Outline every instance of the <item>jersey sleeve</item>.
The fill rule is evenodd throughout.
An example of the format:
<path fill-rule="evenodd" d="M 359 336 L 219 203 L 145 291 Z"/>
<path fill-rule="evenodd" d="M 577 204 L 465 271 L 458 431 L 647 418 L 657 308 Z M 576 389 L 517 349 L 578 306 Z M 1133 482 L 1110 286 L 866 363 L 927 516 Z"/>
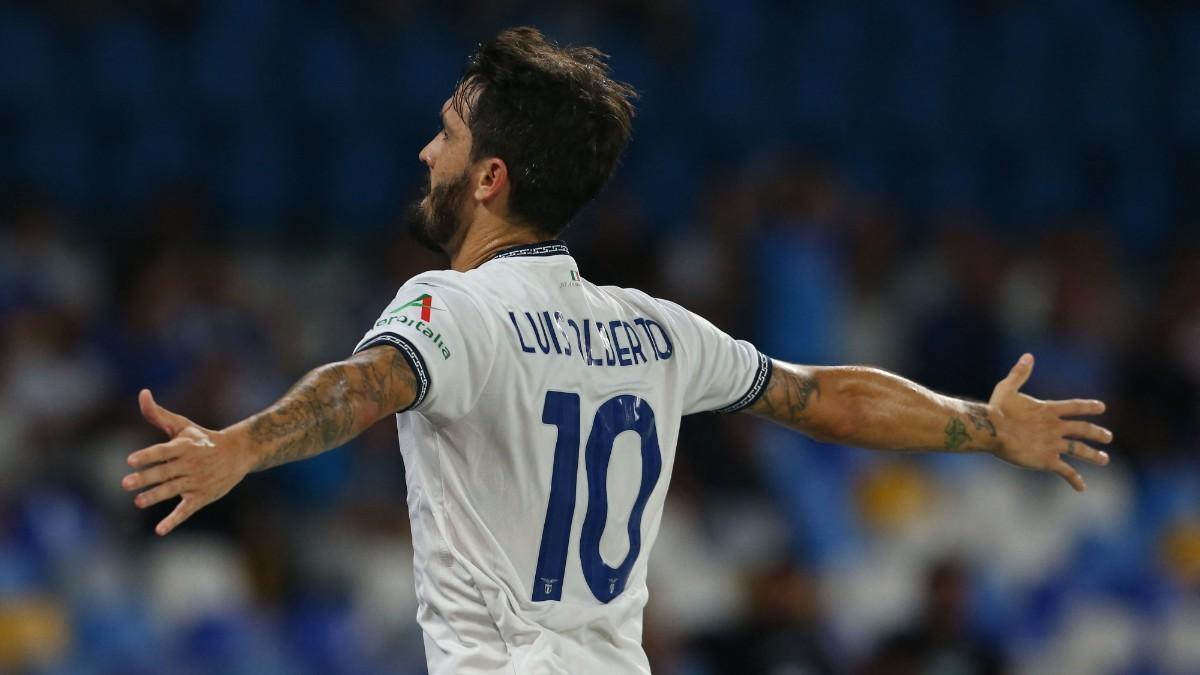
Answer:
<path fill-rule="evenodd" d="M 496 349 L 495 332 L 486 326 L 485 317 L 467 289 L 448 272 L 433 272 L 416 276 L 404 285 L 354 349 L 354 354 L 373 347 L 385 346 L 399 351 L 414 373 L 417 386 L 415 401 L 401 412 L 416 410 L 436 421 L 450 423 L 472 410 L 486 381 Z"/>
<path fill-rule="evenodd" d="M 771 374 L 771 361 L 748 341 L 735 339 L 704 318 L 674 303 L 660 300 L 667 310 L 679 343 L 676 347 L 680 354 L 685 379 L 683 386 L 685 397 L 683 413 L 711 412 L 730 413 L 742 410 L 756 402 L 765 390 Z"/>

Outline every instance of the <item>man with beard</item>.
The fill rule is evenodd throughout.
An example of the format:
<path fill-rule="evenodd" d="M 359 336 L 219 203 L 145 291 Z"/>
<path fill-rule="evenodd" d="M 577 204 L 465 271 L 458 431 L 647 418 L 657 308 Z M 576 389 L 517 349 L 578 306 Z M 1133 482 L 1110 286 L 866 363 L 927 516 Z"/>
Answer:
<path fill-rule="evenodd" d="M 595 286 L 582 277 L 559 233 L 609 179 L 630 136 L 633 91 L 610 77 L 603 55 L 591 48 L 560 48 L 531 28 L 518 28 L 482 44 L 440 115 L 444 127 L 418 155 L 430 170 L 429 192 L 414 209 L 416 237 L 448 255 L 451 269 L 420 274 L 406 283 L 347 359 L 313 369 L 273 406 L 223 430 L 206 429 L 158 405 L 147 390 L 138 396 L 143 415 L 171 438 L 128 457 L 135 471 L 122 482 L 142 508 L 179 496 L 178 505 L 155 529 L 162 536 L 234 487 L 247 473 L 315 455 L 349 440 L 383 417 L 395 414 L 406 470 L 422 627 L 430 670 L 435 673 L 645 673 L 649 665 L 640 643 L 648 554 L 657 533 L 682 416 L 700 411 L 752 412 L 820 439 L 878 449 L 988 452 L 1020 466 L 1056 472 L 1081 491 L 1081 476 L 1060 457 L 1065 453 L 1103 465 L 1108 457 L 1084 442 L 1108 443 L 1109 431 L 1068 417 L 1101 413 L 1098 400 L 1040 401 L 1018 393 L 1031 371 L 1033 358 L 1025 354 L 984 404 L 942 396 L 894 375 L 866 367 L 810 367 L 774 361 L 676 304 L 630 289 Z"/>

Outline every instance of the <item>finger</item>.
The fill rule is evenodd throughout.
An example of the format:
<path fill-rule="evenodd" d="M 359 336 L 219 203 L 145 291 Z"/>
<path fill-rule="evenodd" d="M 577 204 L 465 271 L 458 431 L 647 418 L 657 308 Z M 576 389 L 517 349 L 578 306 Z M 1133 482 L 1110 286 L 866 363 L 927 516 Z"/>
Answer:
<path fill-rule="evenodd" d="M 1050 401 L 1046 404 L 1049 410 L 1059 417 L 1090 416 L 1103 414 L 1107 406 L 1101 401 L 1097 400 L 1073 399 L 1069 400 Z"/>
<path fill-rule="evenodd" d="M 1092 423 L 1080 421 L 1068 421 L 1064 423 L 1064 431 L 1062 435 L 1086 440 L 1104 444 L 1111 442 L 1113 435 L 1111 431 L 1103 427 Z"/>
<path fill-rule="evenodd" d="M 1064 450 L 1065 454 L 1085 460 L 1099 466 L 1104 466 L 1108 464 L 1110 460 L 1109 455 L 1105 452 L 1097 450 L 1080 441 L 1072 440 L 1068 440 Z"/>
<path fill-rule="evenodd" d="M 1081 475 L 1071 466 L 1062 460 L 1058 460 L 1050 469 L 1062 477 L 1078 492 L 1082 492 L 1086 489 L 1086 485 Z"/>
<path fill-rule="evenodd" d="M 190 420 L 164 408 L 155 401 L 149 389 L 144 389 L 139 392 L 138 402 L 141 412 L 145 419 L 155 426 L 166 432 L 169 437 L 173 437 L 185 428 L 191 424 Z"/>
<path fill-rule="evenodd" d="M 192 515 L 203 505 L 191 498 L 184 497 L 176 506 L 174 510 L 157 525 L 155 531 L 160 536 L 164 536 L 168 534 Z"/>
<path fill-rule="evenodd" d="M 137 495 L 135 499 L 135 505 L 139 508 L 143 509 L 182 494 L 184 487 L 182 478 L 176 478 L 145 491 Z"/>
<path fill-rule="evenodd" d="M 133 468 L 138 469 L 163 462 L 170 461 L 179 455 L 179 445 L 173 442 L 166 442 L 147 447 L 128 456 L 127 463 Z"/>
<path fill-rule="evenodd" d="M 179 477 L 183 472 L 180 462 L 171 461 L 160 464 L 154 465 L 137 472 L 125 476 L 122 482 L 122 487 L 128 491 L 140 489 L 144 487 L 151 486 Z"/>
<path fill-rule="evenodd" d="M 1018 391 L 1030 377 L 1034 362 L 1032 354 L 1027 353 L 1022 355 L 1006 377 L 997 384 L 992 397 L 1006 397 Z"/>

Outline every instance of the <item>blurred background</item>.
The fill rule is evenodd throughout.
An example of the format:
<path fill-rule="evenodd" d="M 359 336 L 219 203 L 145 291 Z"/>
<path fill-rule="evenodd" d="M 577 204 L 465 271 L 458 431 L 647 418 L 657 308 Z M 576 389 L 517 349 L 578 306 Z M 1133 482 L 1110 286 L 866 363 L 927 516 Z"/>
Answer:
<path fill-rule="evenodd" d="M 891 456 L 817 444 L 740 416 L 687 418 L 652 568 L 645 640 L 657 674 L 1197 674 L 1200 664 L 1200 8 L 1189 2 L 1114 0 L 632 1 L 583 2 L 187 0 L 2 2 L 0 6 L 0 673 L 423 673 L 424 660 L 415 604 L 402 463 L 390 422 L 317 459 L 257 475 L 163 541 L 151 532 L 166 508 L 141 514 L 119 487 L 126 453 L 160 439 L 137 415 L 136 390 L 150 386 L 164 404 L 212 427 L 228 424 L 271 402 L 308 368 L 346 355 L 407 277 L 445 264 L 412 245 L 397 217 L 426 175 L 416 153 L 437 130 L 437 113 L 474 45 L 508 25 L 531 22 L 562 42 L 597 44 L 642 95 L 633 143 L 613 183 L 565 235 L 587 279 L 641 288 L 684 304 L 776 357 L 808 363 L 869 363 L 891 369 L 940 390 L 983 400 L 1023 350 L 1039 359 L 1028 390 L 1039 397 L 1103 397 L 1117 438 L 1110 468 L 1082 467 L 1090 490 L 1078 495 L 1056 476 L 1021 472 L 984 456 Z"/>

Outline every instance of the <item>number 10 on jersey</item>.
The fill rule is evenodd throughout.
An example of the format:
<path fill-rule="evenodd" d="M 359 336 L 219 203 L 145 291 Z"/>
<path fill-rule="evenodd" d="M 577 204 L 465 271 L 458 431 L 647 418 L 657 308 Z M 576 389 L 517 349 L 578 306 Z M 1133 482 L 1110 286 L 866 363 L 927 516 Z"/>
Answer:
<path fill-rule="evenodd" d="M 588 501 L 581 533 L 579 551 L 583 575 L 593 595 L 606 604 L 621 593 L 640 552 L 642 515 L 647 501 L 660 476 L 662 463 L 653 410 L 645 400 L 631 395 L 619 395 L 603 403 L 596 412 L 584 452 Z M 560 600 L 575 509 L 580 433 L 580 396 L 574 393 L 548 391 L 545 399 L 542 422 L 557 427 L 549 500 L 535 574 L 532 601 Z M 616 568 L 606 565 L 600 554 L 600 541 L 608 517 L 607 475 L 615 438 L 626 430 L 636 432 L 640 438 L 641 470 L 640 486 L 628 523 L 629 551 Z"/>

